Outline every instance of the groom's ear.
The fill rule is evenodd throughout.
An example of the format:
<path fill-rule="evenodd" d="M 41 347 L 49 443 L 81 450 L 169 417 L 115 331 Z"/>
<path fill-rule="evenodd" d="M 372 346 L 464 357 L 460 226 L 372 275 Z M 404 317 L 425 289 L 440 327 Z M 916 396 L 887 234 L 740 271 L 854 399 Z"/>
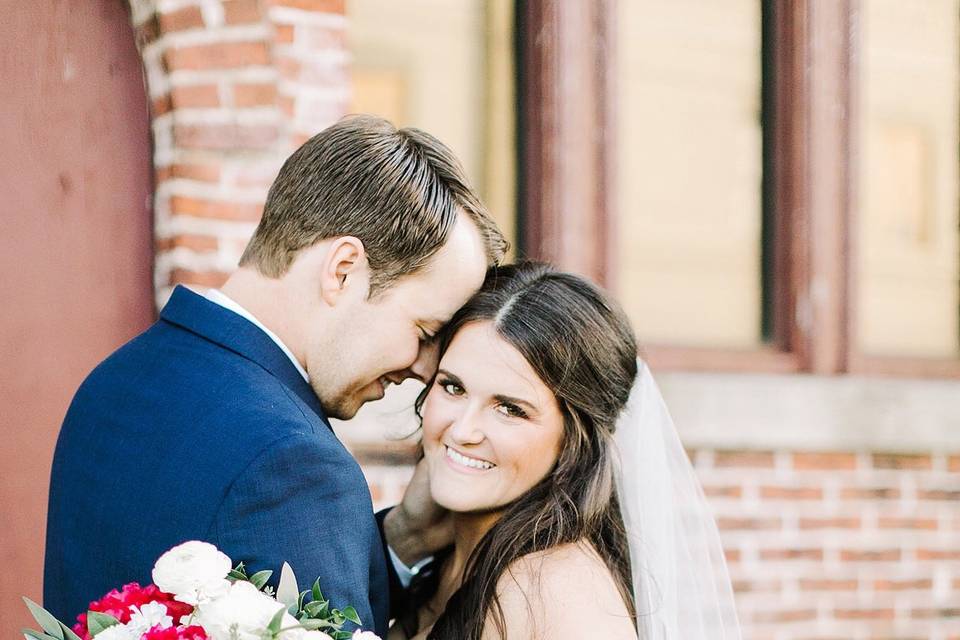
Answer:
<path fill-rule="evenodd" d="M 351 236 L 344 236 L 333 239 L 320 266 L 320 280 L 321 296 L 328 305 L 334 306 L 348 293 L 362 293 L 364 298 L 369 285 L 369 270 L 364 245 L 359 239 Z"/>

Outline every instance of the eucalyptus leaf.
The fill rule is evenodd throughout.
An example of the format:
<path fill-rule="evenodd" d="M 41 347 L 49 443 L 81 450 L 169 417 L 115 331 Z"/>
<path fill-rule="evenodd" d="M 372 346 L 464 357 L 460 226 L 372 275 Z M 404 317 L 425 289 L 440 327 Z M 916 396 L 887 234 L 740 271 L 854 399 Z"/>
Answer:
<path fill-rule="evenodd" d="M 267 627 L 268 631 L 275 636 L 280 632 L 282 622 L 283 618 L 286 613 L 286 608 L 281 608 L 273 617 Z"/>
<path fill-rule="evenodd" d="M 95 636 L 105 629 L 119 624 L 119 620 L 112 616 L 104 613 L 93 611 L 87 611 L 87 627 L 91 636 Z"/>
<path fill-rule="evenodd" d="M 41 627 L 45 633 L 59 640 L 64 640 L 64 635 L 62 625 L 55 617 L 42 607 L 28 598 L 24 597 L 23 599 L 34 618 Z"/>
<path fill-rule="evenodd" d="M 65 636 L 65 640 L 82 640 L 71 628 L 66 626 L 62 621 L 60 624 Z"/>
<path fill-rule="evenodd" d="M 250 576 L 249 580 L 258 590 L 262 589 L 272 575 L 273 572 L 269 570 L 264 570 L 255 573 L 251 576 Z"/>
<path fill-rule="evenodd" d="M 299 590 L 295 574 L 291 566 L 285 561 L 282 566 L 276 595 L 276 599 L 288 607 L 296 604 L 299 596 Z"/>
<path fill-rule="evenodd" d="M 22 633 L 25 639 L 26 640 L 50 640 L 52 636 L 30 629 L 22 629 Z"/>

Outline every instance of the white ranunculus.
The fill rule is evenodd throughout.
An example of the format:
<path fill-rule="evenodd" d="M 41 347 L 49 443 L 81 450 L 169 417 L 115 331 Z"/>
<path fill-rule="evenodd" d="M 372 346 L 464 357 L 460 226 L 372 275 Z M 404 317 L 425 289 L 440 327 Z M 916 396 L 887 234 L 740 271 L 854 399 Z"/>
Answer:
<path fill-rule="evenodd" d="M 101 631 L 95 636 L 96 640 L 139 640 L 140 635 L 126 625 L 116 624 Z"/>
<path fill-rule="evenodd" d="M 284 608 L 283 604 L 264 594 L 249 582 L 237 581 L 231 585 L 225 594 L 198 607 L 195 613 L 193 623 L 202 626 L 211 640 L 261 640 L 263 633 L 276 613 Z M 300 623 L 288 613 L 284 615 L 281 629 L 295 627 Z M 279 637 L 287 638 L 288 634 L 284 633 Z M 300 634 L 290 633 L 289 638 Z"/>
<path fill-rule="evenodd" d="M 127 625 L 135 635 L 138 638 L 149 630 L 157 626 L 164 629 L 172 626 L 173 622 L 172 616 L 168 615 L 167 609 L 163 604 L 156 602 L 151 602 L 138 607 L 134 605 L 129 606 L 132 614 Z"/>
<path fill-rule="evenodd" d="M 230 558 L 218 550 L 213 544 L 197 541 L 188 541 L 166 552 L 157 560 L 152 573 L 153 582 L 163 591 L 173 594 L 177 600 L 194 605 L 219 596 L 227 590 L 229 583 L 226 578 L 232 567 Z"/>

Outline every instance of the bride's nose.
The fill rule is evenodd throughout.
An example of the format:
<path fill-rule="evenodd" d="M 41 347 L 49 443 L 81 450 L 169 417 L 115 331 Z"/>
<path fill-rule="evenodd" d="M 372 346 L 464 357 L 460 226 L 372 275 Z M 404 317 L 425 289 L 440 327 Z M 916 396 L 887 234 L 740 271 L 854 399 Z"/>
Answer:
<path fill-rule="evenodd" d="M 448 428 L 448 433 L 455 442 L 459 444 L 478 444 L 484 440 L 484 434 L 481 428 L 478 413 L 473 407 L 468 406 L 463 413 L 455 417 Z"/>

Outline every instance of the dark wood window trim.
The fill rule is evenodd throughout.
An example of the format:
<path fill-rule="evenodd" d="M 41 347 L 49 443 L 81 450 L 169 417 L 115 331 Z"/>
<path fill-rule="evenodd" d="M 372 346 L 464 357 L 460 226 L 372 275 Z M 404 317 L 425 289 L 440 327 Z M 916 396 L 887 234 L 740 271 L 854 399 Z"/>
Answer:
<path fill-rule="evenodd" d="M 517 2 L 518 81 L 521 184 L 519 193 L 521 256 L 548 260 L 562 267 L 578 272 L 610 286 L 612 254 L 610 236 L 614 222 L 612 152 L 614 130 L 611 93 L 613 24 L 611 20 L 612 0 L 569 2 L 562 0 L 534 0 Z"/>

